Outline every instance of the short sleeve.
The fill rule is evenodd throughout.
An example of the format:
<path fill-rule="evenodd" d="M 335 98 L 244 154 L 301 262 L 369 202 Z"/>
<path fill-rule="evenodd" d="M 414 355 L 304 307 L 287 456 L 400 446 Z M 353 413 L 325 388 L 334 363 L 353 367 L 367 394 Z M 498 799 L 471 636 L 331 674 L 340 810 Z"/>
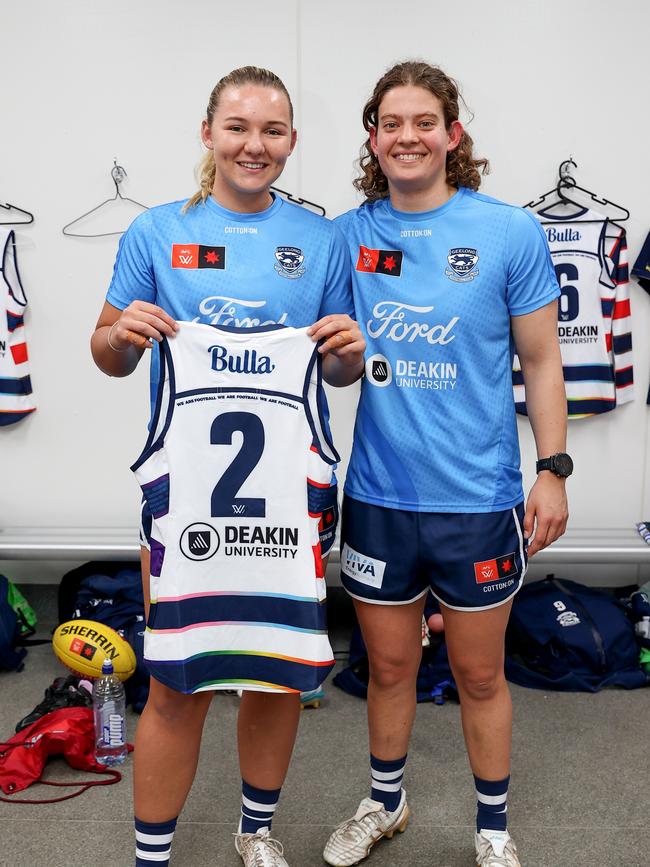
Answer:
<path fill-rule="evenodd" d="M 326 277 L 326 283 L 319 313 L 319 318 L 326 315 L 340 313 L 349 315 L 354 318 L 354 306 L 352 297 L 350 259 L 347 246 L 343 237 L 336 225 L 332 224 L 332 229 Z"/>
<path fill-rule="evenodd" d="M 145 211 L 134 220 L 120 240 L 112 278 L 107 294 L 107 301 L 115 307 L 122 310 L 135 300 L 141 300 L 154 303 L 156 298 L 156 287 L 152 263 L 151 246 L 151 215 L 149 211 Z"/>
<path fill-rule="evenodd" d="M 560 296 L 560 291 L 555 274 L 545 234 L 541 226 L 533 216 L 522 209 L 513 209 L 508 228 L 506 249 L 507 253 L 506 269 L 507 279 L 506 288 L 508 309 L 511 315 L 517 316 L 527 314 L 544 306 Z"/>

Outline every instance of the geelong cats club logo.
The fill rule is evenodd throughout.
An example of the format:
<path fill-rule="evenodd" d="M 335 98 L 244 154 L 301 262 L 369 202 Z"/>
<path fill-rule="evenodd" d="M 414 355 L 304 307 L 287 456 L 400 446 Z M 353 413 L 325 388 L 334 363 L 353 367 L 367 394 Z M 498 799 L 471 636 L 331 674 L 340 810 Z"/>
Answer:
<path fill-rule="evenodd" d="M 303 251 L 299 248 L 287 246 L 276 247 L 275 254 L 276 263 L 274 267 L 278 274 L 289 279 L 296 279 L 300 277 L 304 274 L 306 269 L 302 266 L 305 258 Z"/>
<path fill-rule="evenodd" d="M 447 258 L 447 262 L 450 267 L 445 269 L 445 275 L 455 282 L 468 282 L 474 279 L 479 274 L 479 270 L 475 268 L 479 260 L 479 255 L 477 249 L 473 248 L 451 248 L 448 253 Z"/>

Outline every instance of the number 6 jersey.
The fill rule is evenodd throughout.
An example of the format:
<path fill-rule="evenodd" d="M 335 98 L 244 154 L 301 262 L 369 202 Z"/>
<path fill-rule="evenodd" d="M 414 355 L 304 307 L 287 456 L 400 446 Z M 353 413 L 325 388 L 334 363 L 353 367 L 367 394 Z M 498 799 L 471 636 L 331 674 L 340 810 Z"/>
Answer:
<path fill-rule="evenodd" d="M 185 693 L 224 688 L 292 692 L 312 690 L 326 678 L 334 663 L 326 629 L 325 588 L 317 527 L 337 455 L 324 422 L 320 356 L 306 330 L 275 326 L 241 329 L 182 322 L 176 335 L 159 346 L 161 371 L 154 414 L 145 448 L 132 468 L 152 514 L 150 612 L 145 638 L 145 657 L 151 674 L 164 684 Z"/>
<path fill-rule="evenodd" d="M 565 218 L 546 209 L 536 215 L 545 231 L 561 293 L 558 308 L 558 332 L 567 398 L 567 413 L 569 418 L 582 418 L 610 411 L 634 398 L 631 321 L 626 237 L 624 229 L 597 212 L 584 209 Z M 517 412 L 526 413 L 524 380 L 517 357 L 513 366 L 514 393 Z"/>

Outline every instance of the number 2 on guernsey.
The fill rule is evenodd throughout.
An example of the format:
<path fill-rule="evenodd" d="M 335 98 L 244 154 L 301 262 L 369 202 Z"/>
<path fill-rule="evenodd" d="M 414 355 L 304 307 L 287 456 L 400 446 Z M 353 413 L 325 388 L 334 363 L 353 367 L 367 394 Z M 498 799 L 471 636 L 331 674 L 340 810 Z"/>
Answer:
<path fill-rule="evenodd" d="M 241 448 L 223 474 L 213 490 L 211 500 L 211 517 L 265 517 L 266 503 L 265 498 L 248 498 L 236 497 L 239 491 L 261 458 L 264 449 L 265 439 L 264 427 L 259 417 L 251 413 L 243 412 L 226 412 L 216 417 L 211 425 L 210 442 L 217 445 L 221 444 L 232 445 L 233 433 L 241 431 L 243 438 Z"/>

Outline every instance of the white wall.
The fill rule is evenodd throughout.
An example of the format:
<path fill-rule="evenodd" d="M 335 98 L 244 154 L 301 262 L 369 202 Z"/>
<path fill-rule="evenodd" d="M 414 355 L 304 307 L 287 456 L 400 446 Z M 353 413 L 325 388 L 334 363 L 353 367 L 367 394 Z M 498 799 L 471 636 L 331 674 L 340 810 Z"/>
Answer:
<path fill-rule="evenodd" d="M 558 164 L 571 154 L 578 164 L 577 182 L 629 207 L 628 241 L 632 259 L 650 226 L 644 156 L 650 139 L 650 119 L 642 110 L 647 94 L 646 34 L 650 29 L 650 6 L 637 0 L 588 0 L 533 2 L 529 0 L 467 0 L 459 5 L 419 0 L 397 5 L 393 0 L 233 2 L 152 0 L 23 0 L 3 10 L 3 66 L 16 72 L 4 94 L 0 201 L 14 202 L 36 213 L 35 224 L 17 229 L 20 265 L 30 304 L 28 331 L 37 413 L 12 428 L 0 429 L 0 526 L 136 526 L 139 495 L 128 467 L 143 442 L 148 408 L 145 365 L 126 381 L 106 378 L 92 364 L 87 344 L 110 279 L 117 238 L 75 239 L 62 236 L 62 225 L 114 193 L 109 173 L 114 157 L 129 171 L 122 193 L 150 205 L 182 197 L 194 191 L 193 170 L 201 155 L 198 131 L 209 93 L 221 74 L 246 63 L 269 66 L 283 78 L 293 96 L 300 143 L 279 185 L 325 205 L 330 217 L 358 203 L 350 183 L 362 138 L 361 108 L 379 74 L 396 60 L 418 56 L 438 64 L 458 79 L 475 118 L 469 126 L 479 154 L 490 157 L 492 172 L 483 185 L 484 192 L 513 203 L 524 203 L 554 184 Z M 573 527 L 621 529 L 650 514 L 649 409 L 644 405 L 650 367 L 650 298 L 633 283 L 632 294 L 638 399 L 606 416 L 570 423 L 569 447 L 578 467 L 569 485 Z M 348 454 L 356 393 L 352 388 L 332 395 L 334 428 L 340 449 Z M 519 424 L 526 484 L 533 480 L 534 448 L 527 420 Z"/>

